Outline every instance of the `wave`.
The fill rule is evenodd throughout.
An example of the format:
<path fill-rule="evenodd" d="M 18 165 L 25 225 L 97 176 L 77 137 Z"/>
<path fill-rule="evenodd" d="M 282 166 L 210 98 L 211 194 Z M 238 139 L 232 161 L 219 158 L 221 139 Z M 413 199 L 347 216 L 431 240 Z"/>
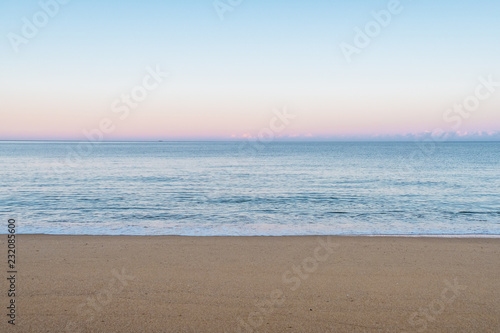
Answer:
<path fill-rule="evenodd" d="M 456 214 L 477 214 L 494 215 L 500 215 L 500 211 L 485 212 L 473 211 L 460 211 Z"/>

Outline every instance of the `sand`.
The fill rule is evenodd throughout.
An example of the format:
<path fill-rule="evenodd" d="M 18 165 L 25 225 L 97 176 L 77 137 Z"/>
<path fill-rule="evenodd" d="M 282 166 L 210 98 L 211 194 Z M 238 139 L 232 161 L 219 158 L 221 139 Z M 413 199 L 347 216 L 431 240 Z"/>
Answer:
<path fill-rule="evenodd" d="M 35 235 L 17 235 L 16 314 L 15 326 L 8 324 L 7 268 L 4 264 L 0 302 L 3 312 L 0 332 L 413 332 L 500 332 L 500 239 L 459 239 L 437 238 L 302 236 L 292 237 L 66 236 Z M 7 254 L 6 235 L 1 235 L 0 248 Z"/>

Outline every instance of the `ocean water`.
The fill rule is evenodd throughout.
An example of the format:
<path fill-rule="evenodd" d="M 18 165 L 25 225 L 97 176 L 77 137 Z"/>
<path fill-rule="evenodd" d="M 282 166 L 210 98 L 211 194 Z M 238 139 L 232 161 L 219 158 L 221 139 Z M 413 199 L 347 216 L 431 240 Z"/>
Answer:
<path fill-rule="evenodd" d="M 4 220 L 16 218 L 19 233 L 130 235 L 373 235 L 500 235 L 500 142 L 446 142 L 436 143 L 396 142 L 281 142 L 265 143 L 235 142 L 163 142 L 107 143 L 49 142 L 0 142 L 0 208 Z"/>

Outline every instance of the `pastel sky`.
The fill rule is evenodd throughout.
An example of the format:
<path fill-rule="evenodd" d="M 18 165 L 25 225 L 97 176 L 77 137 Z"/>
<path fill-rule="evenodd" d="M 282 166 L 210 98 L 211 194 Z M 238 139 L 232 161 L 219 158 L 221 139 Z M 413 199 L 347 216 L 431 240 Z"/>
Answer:
<path fill-rule="evenodd" d="M 219 0 L 217 9 L 212 0 L 164 1 L 143 0 L 111 1 L 3 0 L 0 8 L 0 140 L 29 139 L 68 139 L 85 140 L 85 134 L 99 128 L 104 120 L 107 130 L 101 137 L 105 140 L 234 139 L 257 136 L 271 126 L 276 111 L 285 109 L 296 117 L 273 134 L 278 138 L 339 139 L 410 138 L 439 129 L 466 138 L 500 139 L 500 1 L 416 0 L 372 1 Z M 157 85 L 148 71 L 156 68 L 170 74 Z M 132 98 L 133 108 L 122 100 L 133 93 L 142 100 Z M 146 79 L 150 90 L 141 87 Z"/>

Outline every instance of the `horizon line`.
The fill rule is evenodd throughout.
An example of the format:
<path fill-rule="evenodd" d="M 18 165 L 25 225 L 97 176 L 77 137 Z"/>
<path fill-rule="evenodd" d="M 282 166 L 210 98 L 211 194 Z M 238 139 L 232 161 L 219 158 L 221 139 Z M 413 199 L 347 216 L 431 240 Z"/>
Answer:
<path fill-rule="evenodd" d="M 167 140 L 158 139 L 152 140 L 105 140 L 95 141 L 71 139 L 0 139 L 0 143 L 3 142 L 72 142 L 76 143 L 87 142 L 94 144 L 105 143 L 166 143 L 189 142 L 261 142 L 257 139 L 195 139 Z M 262 141 L 261 143 L 265 144 L 289 142 L 301 143 L 302 142 L 363 142 L 412 142 L 427 141 L 429 138 L 395 139 L 306 139 L 302 138 L 300 139 L 278 139 L 270 141 Z M 476 139 L 466 138 L 468 139 L 450 138 L 452 139 L 434 140 L 430 140 L 437 143 L 454 142 L 500 142 L 500 138 Z"/>

